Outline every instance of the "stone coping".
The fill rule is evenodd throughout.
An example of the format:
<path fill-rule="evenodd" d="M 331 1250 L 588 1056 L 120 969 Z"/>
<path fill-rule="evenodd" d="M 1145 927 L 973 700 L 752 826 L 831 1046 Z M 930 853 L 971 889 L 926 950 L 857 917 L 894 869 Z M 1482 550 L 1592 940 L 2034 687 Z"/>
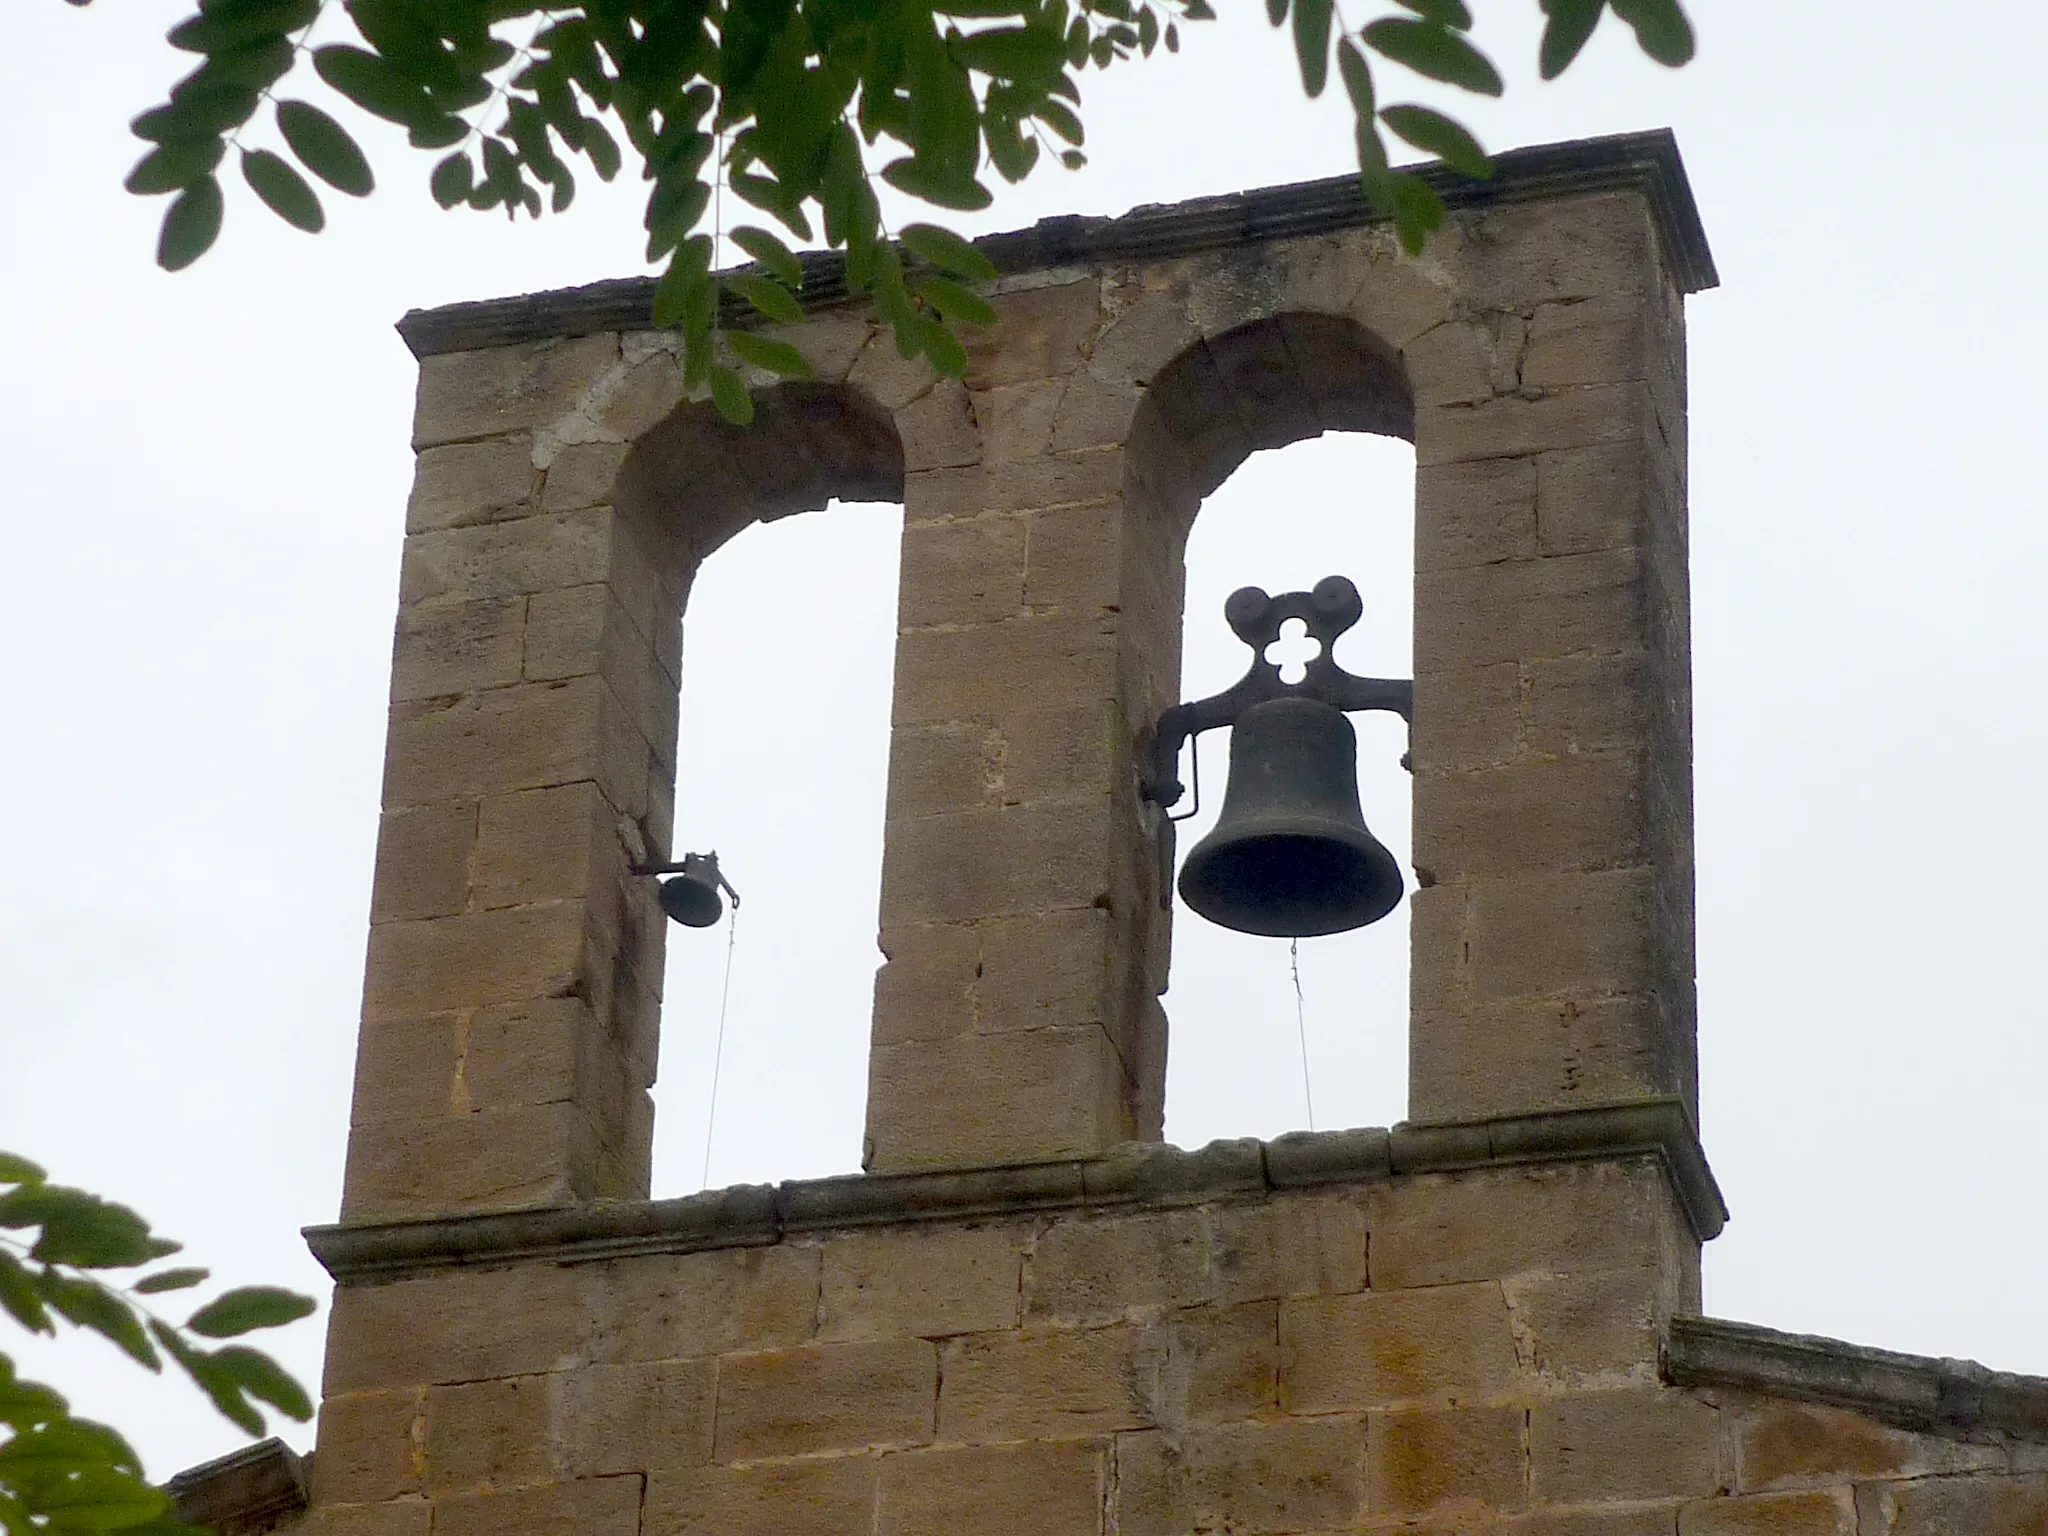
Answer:
<path fill-rule="evenodd" d="M 769 1245 L 798 1233 L 931 1221 L 997 1218 L 1044 1211 L 1194 1204 L 1318 1185 L 1382 1181 L 1401 1175 L 1531 1163 L 1602 1161 L 1634 1156 L 1657 1156 L 1700 1239 L 1720 1233 L 1728 1214 L 1683 1103 L 1670 1099 L 1491 1120 L 1287 1134 L 1265 1143 L 1252 1139 L 1218 1141 L 1196 1150 L 1133 1142 L 1086 1159 L 931 1172 L 848 1176 L 726 1188 L 681 1198 L 462 1216 L 385 1224 L 317 1226 L 304 1231 L 311 1251 L 338 1282 L 387 1279 L 453 1266 L 539 1259 L 573 1262 L 641 1254 Z"/>
<path fill-rule="evenodd" d="M 172 1499 L 175 1519 L 189 1526 L 218 1530 L 225 1525 L 239 1531 L 271 1525 L 308 1507 L 308 1457 L 302 1457 L 278 1439 L 270 1438 L 178 1473 L 163 1486 Z"/>
<path fill-rule="evenodd" d="M 1045 219 L 1027 229 L 984 236 L 975 242 L 1002 273 L 1015 274 L 1085 263 L 1164 260 L 1227 246 L 1384 223 L 1367 205 L 1355 174 L 1167 205 L 1145 205 L 1115 218 L 1066 216 Z M 1673 274 L 1686 294 L 1713 287 L 1719 281 L 1674 135 L 1666 129 L 1507 150 L 1494 156 L 1493 178 L 1473 181 L 1436 162 L 1414 168 L 1454 209 L 1546 199 L 1623 188 L 1640 190 L 1648 199 Z M 635 277 L 550 292 L 411 311 L 396 326 L 416 358 L 612 331 L 649 330 L 655 278 Z M 808 306 L 830 305 L 847 297 L 842 258 L 837 252 L 805 253 L 802 294 Z M 734 303 L 726 319 L 744 324 L 753 311 Z"/>
<path fill-rule="evenodd" d="M 2001 1431 L 2036 1440 L 2048 1440 L 2048 1379 L 1993 1371 L 1973 1361 L 1912 1355 L 1715 1319 L 1678 1317 L 1673 1319 L 1663 1350 L 1662 1373 L 1673 1385 L 1741 1388 L 1777 1398 L 1790 1398 L 1843 1408 L 1908 1429 L 1956 1436 L 1982 1431 Z"/>

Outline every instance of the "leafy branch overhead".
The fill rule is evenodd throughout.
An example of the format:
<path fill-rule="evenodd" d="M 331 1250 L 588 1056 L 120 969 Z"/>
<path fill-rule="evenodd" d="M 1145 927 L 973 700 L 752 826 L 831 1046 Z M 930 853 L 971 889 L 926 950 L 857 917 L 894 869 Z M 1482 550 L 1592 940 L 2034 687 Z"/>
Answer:
<path fill-rule="evenodd" d="M 177 1324 L 157 1315 L 155 1297 L 192 1290 L 209 1279 L 204 1268 L 160 1265 L 181 1246 L 156 1235 L 136 1212 L 81 1190 L 50 1183 L 42 1169 L 22 1157 L 0 1152 L 0 1306 L 30 1333 L 55 1334 L 62 1323 L 98 1334 L 154 1373 L 168 1355 L 230 1421 L 252 1436 L 265 1432 L 261 1403 L 297 1421 L 310 1419 L 313 1406 L 302 1386 L 267 1354 L 243 1344 L 210 1344 L 299 1320 L 315 1310 L 312 1298 L 268 1286 L 225 1290 Z M 165 1493 L 148 1483 L 132 1447 L 112 1428 L 73 1416 L 64 1398 L 49 1387 L 19 1377 L 10 1357 L 0 1354 L 0 1529 L 10 1536 L 179 1532 Z M 100 1277 L 109 1271 L 147 1271 L 118 1286 Z"/>
<path fill-rule="evenodd" d="M 730 294 L 776 324 L 798 316 L 802 268 L 789 242 L 844 250 L 849 289 L 870 294 L 903 352 L 957 377 L 966 367 L 958 326 L 988 323 L 991 312 L 968 285 L 994 275 L 968 243 L 932 224 L 886 231 L 874 179 L 936 208 L 974 212 L 991 204 L 988 172 L 1018 183 L 1050 157 L 1073 169 L 1084 163 L 1081 76 L 1179 46 L 1181 25 L 1214 18 L 1209 0 L 206 0 L 168 38 L 200 62 L 133 130 L 151 146 L 127 181 L 131 192 L 169 196 L 157 259 L 175 271 L 212 246 L 223 222 L 222 166 L 232 147 L 242 179 L 269 209 L 302 230 L 319 231 L 326 216 L 315 180 L 352 197 L 370 193 L 375 176 L 347 127 L 303 96 L 301 62 L 341 99 L 336 108 L 389 120 L 435 158 L 428 185 L 439 204 L 538 215 L 570 206 L 579 161 L 609 181 L 632 155 L 647 182 L 645 259 L 664 266 L 655 301 L 655 323 L 681 332 L 687 380 L 739 421 L 752 413 L 738 364 L 789 377 L 810 372 L 799 350 L 748 331 L 720 332 L 721 298 Z M 1444 219 L 1443 203 L 1421 178 L 1390 165 L 1387 133 L 1475 178 L 1490 174 L 1490 161 L 1470 131 L 1435 107 L 1409 101 L 1380 106 L 1375 68 L 1390 63 L 1433 84 L 1495 97 L 1503 77 L 1472 41 L 1466 0 L 1405 0 L 1354 30 L 1332 0 L 1265 0 L 1270 21 L 1290 30 L 1308 95 L 1324 91 L 1333 58 L 1352 106 L 1363 190 L 1413 252 Z M 1538 69 L 1552 79 L 1574 60 L 1610 8 L 1651 58 L 1674 67 L 1691 58 L 1694 36 L 1677 0 L 1537 0 L 1546 17 Z M 755 271 L 722 277 L 712 270 L 720 234 L 754 258 Z M 767 219 L 726 229 L 718 199 L 725 189 Z"/>

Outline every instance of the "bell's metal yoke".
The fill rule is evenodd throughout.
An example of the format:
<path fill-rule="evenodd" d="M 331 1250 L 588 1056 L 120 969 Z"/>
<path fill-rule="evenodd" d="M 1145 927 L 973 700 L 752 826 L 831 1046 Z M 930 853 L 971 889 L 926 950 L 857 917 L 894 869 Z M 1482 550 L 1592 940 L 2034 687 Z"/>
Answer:
<path fill-rule="evenodd" d="M 1334 574 L 1319 581 L 1311 591 L 1270 595 L 1254 585 L 1238 589 L 1224 602 L 1225 617 L 1234 633 L 1254 650 L 1251 667 L 1233 686 L 1210 698 L 1178 704 L 1162 713 L 1154 736 L 1152 781 L 1141 789 L 1144 798 L 1170 810 L 1185 792 L 1177 773 L 1181 747 L 1204 730 L 1232 725 L 1253 706 L 1279 698 L 1307 698 L 1346 712 L 1381 710 L 1397 713 L 1413 727 L 1413 680 L 1358 677 L 1345 671 L 1334 659 L 1334 642 L 1363 616 L 1363 602 L 1355 585 L 1346 577 Z M 1288 619 L 1300 619 L 1321 647 L 1298 684 L 1283 681 L 1279 665 L 1268 660 L 1266 654 Z"/>

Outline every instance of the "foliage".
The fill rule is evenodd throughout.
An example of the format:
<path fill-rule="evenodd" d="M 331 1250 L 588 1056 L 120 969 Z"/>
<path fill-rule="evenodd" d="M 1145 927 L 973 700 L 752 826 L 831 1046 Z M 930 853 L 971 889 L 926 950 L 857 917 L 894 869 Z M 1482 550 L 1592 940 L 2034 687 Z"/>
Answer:
<path fill-rule="evenodd" d="M 153 1234 L 147 1222 L 127 1207 L 48 1181 L 43 1170 L 26 1159 L 0 1151 L 0 1306 L 31 1333 L 55 1334 L 59 1322 L 99 1334 L 153 1373 L 168 1354 L 225 1416 L 253 1437 L 266 1428 L 259 1402 L 302 1422 L 313 1413 L 306 1391 L 268 1355 L 240 1343 L 211 1348 L 200 1341 L 226 1339 L 301 1319 L 315 1309 L 311 1297 L 265 1286 L 224 1291 L 177 1325 L 155 1314 L 148 1299 L 201 1286 L 209 1272 L 196 1267 L 151 1267 L 179 1251 L 181 1245 Z M 170 1536 L 188 1531 L 170 1517 L 168 1496 L 145 1480 L 139 1459 L 120 1434 L 108 1426 L 73 1416 L 60 1393 L 19 1376 L 10 1357 L 0 1352 L 0 1530 L 11 1536 Z M 104 1272 L 146 1270 L 121 1287 L 97 1277 Z"/>
<path fill-rule="evenodd" d="M 871 295 L 906 358 L 924 354 L 942 374 L 965 371 L 958 326 L 987 323 L 989 309 L 966 285 L 995 275 L 971 245 L 929 224 L 886 231 L 872 177 L 936 208 L 975 211 L 991 203 L 985 169 L 1018 183 L 1049 157 L 1073 168 L 1084 162 L 1079 75 L 1180 45 L 1180 25 L 1214 18 L 1209 0 L 205 0 L 168 38 L 200 63 L 132 127 L 151 146 L 126 182 L 131 192 L 169 196 L 157 259 L 175 271 L 213 245 L 223 221 L 222 166 L 232 146 L 243 181 L 280 218 L 313 232 L 326 218 L 312 178 L 353 197 L 371 192 L 375 177 L 348 130 L 327 111 L 283 90 L 302 61 L 352 108 L 404 127 L 413 146 L 437 155 L 428 185 L 439 204 L 533 214 L 567 208 L 575 193 L 574 159 L 610 181 L 631 151 L 648 183 L 646 260 L 666 265 L 653 302 L 656 324 L 681 330 L 687 379 L 737 419 L 752 413 L 735 362 L 791 377 L 810 371 L 796 348 L 718 328 L 722 294 L 735 297 L 772 322 L 798 315 L 803 268 L 784 238 L 845 250 L 848 287 Z M 1503 77 L 1471 40 L 1467 0 L 1394 0 L 1395 11 L 1353 29 L 1330 0 L 1265 0 L 1271 24 L 1290 28 L 1306 92 L 1324 91 L 1332 57 L 1352 106 L 1363 190 L 1415 252 L 1445 214 L 1427 183 L 1389 163 L 1388 134 L 1479 178 L 1491 165 L 1472 133 L 1433 106 L 1378 102 L 1376 61 L 1465 92 L 1499 96 Z M 1677 0 L 1536 0 L 1546 17 L 1538 68 L 1546 80 L 1565 70 L 1610 8 L 1652 59 L 1675 67 L 1691 58 L 1694 36 Z M 721 233 L 754 258 L 756 271 L 721 277 L 711 271 Z M 775 222 L 722 229 L 724 189 Z M 252 143 L 265 105 L 283 154 Z"/>

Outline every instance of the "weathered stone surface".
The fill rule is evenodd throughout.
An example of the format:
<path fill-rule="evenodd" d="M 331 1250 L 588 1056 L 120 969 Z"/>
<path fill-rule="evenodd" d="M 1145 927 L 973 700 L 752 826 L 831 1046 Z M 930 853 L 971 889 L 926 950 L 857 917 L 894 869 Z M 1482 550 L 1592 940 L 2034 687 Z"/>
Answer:
<path fill-rule="evenodd" d="M 570 1372 L 561 1385 L 561 1433 L 563 1471 L 574 1478 L 639 1473 L 708 1464 L 713 1457 L 717 1365 L 712 1359 L 685 1359 L 618 1366 L 594 1365 Z"/>
<path fill-rule="evenodd" d="M 1510 1512 L 1524 1503 L 1527 1459 L 1523 1408 L 1414 1410 L 1371 1415 L 1367 1435 L 1368 1504 L 1375 1514 L 1413 1516 L 1448 1513 L 1452 1509 Z"/>
<path fill-rule="evenodd" d="M 1089 1441 L 1051 1444 L 918 1451 L 885 1457 L 881 1462 L 874 1528 L 876 1536 L 955 1536 L 967 1530 L 1034 1532 L 1049 1536 L 1097 1536 L 1102 1524 L 1105 1459 L 1102 1447 Z"/>
<path fill-rule="evenodd" d="M 554 1377 L 524 1376 L 430 1388 L 425 1395 L 425 1477 L 427 1493 L 434 1496 L 548 1482 L 555 1471 L 549 1432 L 554 1415 Z"/>
<path fill-rule="evenodd" d="M 716 1454 L 722 1462 L 927 1442 L 931 1437 L 938 1385 L 936 1348 L 928 1341 L 887 1339 L 868 1342 L 810 1345 L 795 1349 L 728 1355 L 719 1361 Z"/>
<path fill-rule="evenodd" d="M 1291 1413 L 1354 1411 L 1396 1402 L 1429 1401 L 1489 1394 L 1510 1388 L 1515 1383 L 1517 1356 L 1505 1298 L 1498 1283 L 1475 1283 L 1284 1302 L 1281 1309 L 1282 1402 Z"/>
<path fill-rule="evenodd" d="M 572 410 L 591 385 L 619 359 L 618 336 L 601 334 L 560 341 L 545 341 L 491 350 L 449 354 L 423 359 L 412 434 L 415 449 L 543 427 Z"/>
<path fill-rule="evenodd" d="M 1726 1484 L 1719 1460 L 1720 1416 L 1713 1407 L 1674 1393 L 1621 1392 L 1572 1397 L 1537 1404 L 1530 1417 L 1530 1464 L 1533 1497 L 1546 1502 L 1567 1503 L 1712 1495 Z"/>
<path fill-rule="evenodd" d="M 1137 1330 L 1123 1326 L 1079 1331 L 1029 1331 L 961 1338 L 942 1345 L 938 1433 L 940 1441 L 982 1442 L 1098 1435 L 1147 1425 L 1150 1417 L 1140 1392 Z"/>
<path fill-rule="evenodd" d="M 531 499 L 540 477 L 533 465 L 531 437 L 524 433 L 485 441 L 429 448 L 418 453 L 406 520 L 408 533 L 493 521 L 496 517 L 522 515 L 531 509 Z"/>
<path fill-rule="evenodd" d="M 421 1394 L 414 1390 L 333 1393 L 321 1402 L 312 1498 L 319 1504 L 375 1503 L 420 1492 L 423 1483 L 419 1437 Z"/>
<path fill-rule="evenodd" d="M 607 1362 L 630 1362 L 716 1354 L 739 1349 L 767 1349 L 800 1343 L 815 1336 L 821 1252 L 814 1244 L 783 1243 L 772 1246 L 622 1259 L 602 1267 L 598 1275 L 604 1305 L 592 1358 Z"/>
<path fill-rule="evenodd" d="M 433 1501 L 433 1529 L 440 1536 L 503 1536 L 510 1531 L 525 1536 L 633 1536 L 640 1527 L 641 1479 L 634 1477 L 607 1477 L 556 1483 L 495 1493 L 456 1495 Z"/>
<path fill-rule="evenodd" d="M 1859 1536 L 1854 1499 L 1848 1488 L 1830 1491 L 1726 1497 L 1688 1503 L 1680 1509 L 1679 1536 Z"/>
<path fill-rule="evenodd" d="M 1921 1477 L 1932 1474 L 2004 1469 L 2005 1457 L 1997 1447 L 1910 1433 L 1838 1408 L 1812 1403 L 1763 1400 L 1743 1407 L 1732 1415 L 1738 1485 L 1744 1490 Z"/>
<path fill-rule="evenodd" d="M 1058 1224 L 1040 1238 L 1029 1258 L 1025 1275 L 1025 1316 L 1034 1323 L 1097 1324 L 1160 1308 L 1195 1305 L 1212 1299 L 1215 1293 L 1209 1225 L 1202 1212 L 1167 1212 L 1142 1219 L 1114 1216 L 1098 1221 L 1069 1221 Z"/>
<path fill-rule="evenodd" d="M 2017 1536 L 2032 1536 L 2048 1527 L 2048 1475 L 2036 1474 L 2023 1476 L 1934 1478 L 1887 1487 L 1882 1492 L 1880 1508 L 1889 1507 L 1891 1520 L 1886 1536 Z"/>
<path fill-rule="evenodd" d="M 1217 1295 L 1227 1301 L 1352 1293 L 1366 1285 L 1367 1230 L 1366 1207 L 1358 1197 L 1344 1193 L 1272 1199 L 1215 1209 L 1211 1217 Z"/>
<path fill-rule="evenodd" d="M 1006 1225 L 851 1233 L 836 1237 L 824 1246 L 820 1338 L 831 1340 L 912 1336 L 930 1338 L 1011 1328 L 1019 1322 L 1021 1277 L 1027 1229 Z"/>
<path fill-rule="evenodd" d="M 878 1460 L 872 1456 L 854 1456 L 651 1474 L 646 1480 L 646 1502 L 641 1536 L 873 1536 Z"/>
<path fill-rule="evenodd" d="M 1297 1422 L 1218 1426 L 1184 1434 L 1162 1433 L 1118 1436 L 1113 1528 L 1118 1536 L 1180 1536 L 1192 1530 L 1267 1533 L 1347 1529 L 1365 1511 L 1365 1424 L 1357 1420 L 1323 1419 Z"/>

